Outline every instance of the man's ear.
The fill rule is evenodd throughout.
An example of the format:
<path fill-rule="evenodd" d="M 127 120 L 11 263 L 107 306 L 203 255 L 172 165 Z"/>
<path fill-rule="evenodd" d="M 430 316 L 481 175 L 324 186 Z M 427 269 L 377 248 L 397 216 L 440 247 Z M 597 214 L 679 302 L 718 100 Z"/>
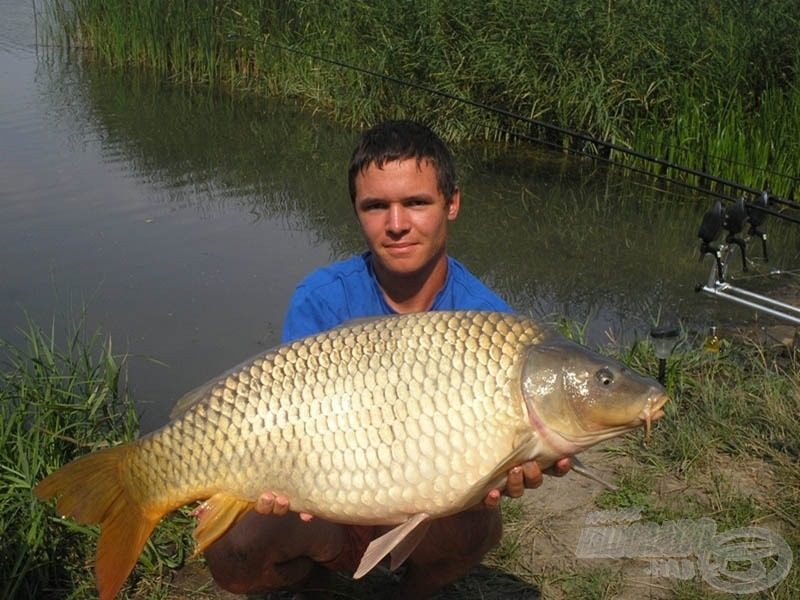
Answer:
<path fill-rule="evenodd" d="M 457 187 L 452 196 L 449 204 L 447 208 L 448 212 L 448 220 L 453 221 L 457 216 L 460 209 L 460 189 Z"/>

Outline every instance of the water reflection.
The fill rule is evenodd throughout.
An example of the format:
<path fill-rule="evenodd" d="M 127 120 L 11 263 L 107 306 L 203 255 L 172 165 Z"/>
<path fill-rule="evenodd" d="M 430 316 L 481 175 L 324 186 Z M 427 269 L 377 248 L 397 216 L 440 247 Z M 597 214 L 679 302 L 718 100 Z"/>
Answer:
<path fill-rule="evenodd" d="M 36 55 L 0 44 L 0 68 L 17 92 L 3 110 L 2 173 L 7 182 L 0 194 L 0 261 L 4 285 L 0 300 L 0 337 L 8 338 L 23 319 L 18 307 L 26 308 L 42 323 L 63 309 L 66 297 L 89 303 L 89 324 L 112 334 L 116 349 L 134 354 L 130 373 L 133 392 L 144 408 L 144 430 L 160 425 L 176 397 L 277 340 L 285 305 L 296 282 L 314 267 L 361 250 L 362 242 L 349 205 L 345 170 L 357 132 L 343 130 L 296 106 L 258 99 L 233 97 L 202 88 L 176 87 L 135 71 L 120 72 Z M 607 329 L 620 339 L 647 331 L 655 318 L 668 316 L 699 328 L 723 318 L 748 319 L 748 312 L 694 294 L 693 287 L 707 277 L 708 264 L 698 262 L 697 228 L 710 200 L 656 190 L 650 182 L 525 146 L 470 145 L 456 148 L 465 205 L 453 230 L 451 251 L 521 311 L 549 319 L 563 316 L 586 323 L 589 343 L 604 342 Z M 794 232 L 774 224 L 768 226 L 776 257 L 796 262 Z M 153 357 L 168 367 L 141 357 Z"/>

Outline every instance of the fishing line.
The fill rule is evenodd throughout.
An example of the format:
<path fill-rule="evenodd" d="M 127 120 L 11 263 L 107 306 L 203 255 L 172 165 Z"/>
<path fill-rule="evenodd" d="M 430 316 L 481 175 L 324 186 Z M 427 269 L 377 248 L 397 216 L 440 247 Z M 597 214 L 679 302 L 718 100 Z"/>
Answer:
<path fill-rule="evenodd" d="M 297 54 L 392 83 L 414 89 L 473 107 L 555 133 L 596 146 L 598 151 L 607 150 L 608 156 L 566 146 L 560 143 L 509 130 L 492 128 L 514 138 L 548 146 L 577 155 L 590 158 L 696 191 L 730 202 L 739 199 L 727 194 L 664 174 L 653 172 L 644 168 L 614 160 L 610 152 L 618 152 L 640 160 L 682 173 L 717 186 L 760 197 L 764 191 L 707 173 L 701 170 L 680 165 L 617 143 L 599 139 L 591 135 L 521 115 L 502 108 L 466 98 L 419 83 L 402 79 L 385 73 L 381 73 L 356 65 L 263 39 L 264 44 L 285 52 Z M 790 208 L 800 210 L 799 202 L 769 194 L 770 202 Z M 800 218 L 768 207 L 757 208 L 778 218 L 800 223 Z M 774 174 L 789 179 L 795 179 L 778 173 Z"/>
<path fill-rule="evenodd" d="M 714 154 L 708 153 L 704 156 L 710 161 L 717 161 L 739 167 L 744 167 L 762 173 L 765 177 L 770 176 L 782 179 L 790 182 L 793 186 L 800 183 L 800 176 L 791 175 L 778 172 L 765 167 L 757 167 L 736 159 L 729 158 Z M 663 147 L 679 152 L 694 155 L 698 155 L 698 152 L 688 147 L 665 143 Z"/>

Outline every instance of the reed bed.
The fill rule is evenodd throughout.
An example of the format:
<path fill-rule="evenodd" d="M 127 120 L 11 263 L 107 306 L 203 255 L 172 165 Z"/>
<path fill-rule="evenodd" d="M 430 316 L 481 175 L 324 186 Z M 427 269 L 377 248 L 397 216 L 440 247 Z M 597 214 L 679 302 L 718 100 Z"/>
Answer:
<path fill-rule="evenodd" d="M 351 0 L 344 2 L 233 0 L 186 3 L 155 0 L 140 2 L 77 0 L 69 4 L 56 0 L 47 7 L 66 46 L 86 49 L 92 57 L 114 65 L 140 65 L 180 83 L 219 85 L 232 90 L 295 98 L 345 124 L 360 127 L 388 116 L 433 119 L 448 139 L 509 139 L 531 135 L 552 146 L 608 155 L 604 146 L 539 126 L 538 122 L 574 130 L 757 188 L 768 185 L 774 193 L 787 194 L 796 184 L 800 120 L 797 82 L 800 24 L 793 4 L 775 0 L 750 4 L 729 0 L 657 2 L 599 2 L 595 0 L 521 0 L 491 3 L 471 1 L 454 6 L 441 0 L 396 4 Z M 476 102 L 521 116 L 522 120 L 490 112 Z M 634 160 L 623 154 L 617 160 Z"/>
<path fill-rule="evenodd" d="M 45 330 L 27 318 L 23 332 L 25 345 L 16 346 L 0 339 L 0 354 L 3 360 L 0 376 L 0 538 L 0 598 L 91 598 L 96 596 L 92 563 L 98 530 L 57 518 L 50 503 L 39 502 L 31 490 L 45 476 L 75 458 L 94 450 L 135 438 L 138 433 L 138 422 L 132 400 L 124 390 L 124 360 L 112 353 L 110 341 L 102 339 L 99 333 L 89 335 L 78 321 L 62 330 L 54 325 Z M 189 548 L 185 516 L 164 521 L 149 543 L 133 579 L 145 579 L 141 587 L 151 590 L 150 597 L 161 597 L 165 594 L 168 569 L 182 564 L 185 548 Z"/>

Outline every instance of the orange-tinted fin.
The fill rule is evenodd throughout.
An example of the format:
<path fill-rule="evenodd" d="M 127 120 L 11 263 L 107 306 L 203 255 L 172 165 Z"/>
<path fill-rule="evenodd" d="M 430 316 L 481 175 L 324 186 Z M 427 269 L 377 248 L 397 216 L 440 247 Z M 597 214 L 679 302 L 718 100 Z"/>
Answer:
<path fill-rule="evenodd" d="M 100 524 L 101 530 L 95 565 L 100 600 L 112 600 L 133 568 L 149 536 L 167 510 L 163 512 L 147 510 L 124 489 L 121 474 L 128 454 L 136 449 L 132 445 L 127 444 L 82 457 L 66 465 L 47 477 L 35 487 L 34 492 L 42 500 L 57 498 L 56 512 L 63 517 L 71 517 L 81 524 Z"/>
<path fill-rule="evenodd" d="M 247 512 L 254 507 L 254 502 L 244 500 L 222 493 L 217 493 L 203 503 L 200 509 L 194 511 L 198 518 L 198 523 L 193 535 L 197 543 L 197 547 L 193 556 L 197 556 L 221 536 Z"/>
<path fill-rule="evenodd" d="M 399 525 L 388 532 L 372 541 L 365 552 L 353 577 L 357 579 L 363 576 L 382 560 L 386 555 L 392 553 L 391 569 L 393 570 L 400 566 L 405 559 L 410 555 L 422 539 L 427 530 L 429 515 L 425 513 L 420 513 L 413 516 L 407 521 Z"/>

